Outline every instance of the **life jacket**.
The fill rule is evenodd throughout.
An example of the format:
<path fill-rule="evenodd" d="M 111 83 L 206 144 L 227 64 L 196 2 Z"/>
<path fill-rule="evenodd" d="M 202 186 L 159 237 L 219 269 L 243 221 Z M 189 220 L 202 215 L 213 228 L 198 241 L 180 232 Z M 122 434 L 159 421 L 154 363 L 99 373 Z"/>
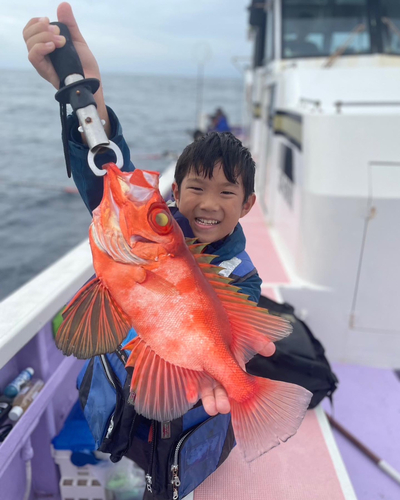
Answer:
<path fill-rule="evenodd" d="M 210 416 L 206 413 L 200 401 L 194 407 L 181 417 L 169 422 L 159 422 L 147 419 L 137 413 L 129 400 L 132 369 L 125 369 L 128 354 L 122 347 L 136 336 L 136 332 L 132 329 L 119 349 L 113 353 L 94 357 L 86 362 L 78 377 L 77 384 L 81 405 L 99 451 L 110 453 L 110 461 L 117 462 L 124 456 L 134 460 L 146 473 L 146 484 L 145 499 L 178 500 L 189 494 L 225 461 L 235 444 L 230 414 Z M 219 274 L 233 279 L 233 283 L 238 284 L 257 272 L 247 253 L 243 251 L 233 258 L 217 264 L 224 269 Z"/>

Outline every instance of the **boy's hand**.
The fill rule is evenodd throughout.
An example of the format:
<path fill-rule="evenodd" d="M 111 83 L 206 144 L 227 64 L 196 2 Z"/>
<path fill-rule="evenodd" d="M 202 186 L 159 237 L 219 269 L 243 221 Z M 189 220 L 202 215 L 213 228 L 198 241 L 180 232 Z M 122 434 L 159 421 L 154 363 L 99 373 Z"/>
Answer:
<path fill-rule="evenodd" d="M 59 79 L 52 65 L 50 60 L 47 56 L 56 49 L 65 45 L 65 37 L 59 35 L 60 32 L 58 27 L 49 24 L 49 18 L 43 17 L 41 18 L 34 18 L 29 21 L 23 31 L 24 39 L 29 53 L 28 58 L 31 63 L 42 77 L 51 83 L 55 88 L 59 89 Z M 97 62 L 81 34 L 73 14 L 71 7 L 68 3 L 64 2 L 59 5 L 57 12 L 58 21 L 65 24 L 68 28 L 71 34 L 72 41 L 81 61 L 84 72 L 87 78 L 91 77 L 100 79 L 100 74 Z"/>
<path fill-rule="evenodd" d="M 48 24 L 51 23 L 47 17 L 33 18 L 28 22 L 23 31 L 23 35 L 28 51 L 28 59 L 40 75 L 57 89 L 59 88 L 59 79 L 48 56 L 51 53 L 57 48 L 62 48 L 65 44 L 65 37 L 59 35 L 59 27 Z M 69 29 L 74 46 L 80 58 L 84 72 L 86 78 L 96 78 L 100 80 L 100 71 L 96 60 L 85 41 L 80 31 L 73 14 L 71 6 L 65 2 L 59 5 L 57 12 L 58 21 L 65 24 Z M 109 136 L 108 123 L 108 115 L 105 105 L 101 86 L 94 96 L 95 98 L 100 118 L 106 121 L 105 131 Z"/>
<path fill-rule="evenodd" d="M 229 401 L 228 396 L 225 389 L 221 385 L 217 385 L 214 389 L 210 388 L 203 392 L 202 403 L 205 410 L 211 417 L 219 413 L 226 414 L 230 412 L 230 405 Z M 272 356 L 275 352 L 276 348 L 273 342 L 269 342 L 265 347 L 259 354 L 266 357 Z"/>

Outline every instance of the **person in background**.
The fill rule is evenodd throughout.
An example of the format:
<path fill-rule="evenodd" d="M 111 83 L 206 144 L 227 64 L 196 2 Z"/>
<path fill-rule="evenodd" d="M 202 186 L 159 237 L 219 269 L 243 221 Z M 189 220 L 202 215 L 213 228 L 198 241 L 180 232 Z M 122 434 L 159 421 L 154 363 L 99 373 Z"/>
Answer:
<path fill-rule="evenodd" d="M 211 124 L 208 131 L 225 132 L 231 132 L 231 129 L 228 123 L 227 117 L 221 108 L 217 108 L 215 113 L 211 118 Z"/>

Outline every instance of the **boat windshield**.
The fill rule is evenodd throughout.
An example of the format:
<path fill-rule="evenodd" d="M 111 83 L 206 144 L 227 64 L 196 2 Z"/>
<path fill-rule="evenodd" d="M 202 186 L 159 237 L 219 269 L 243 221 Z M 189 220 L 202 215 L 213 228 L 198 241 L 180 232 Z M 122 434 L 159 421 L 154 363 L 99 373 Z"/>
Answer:
<path fill-rule="evenodd" d="M 316 57 L 329 56 L 344 48 L 343 55 L 371 53 L 371 39 L 369 27 L 368 0 L 282 0 L 282 26 L 283 30 L 282 37 L 283 47 L 282 58 Z M 395 5 L 399 0 L 389 0 L 386 2 Z"/>
<path fill-rule="evenodd" d="M 400 55 L 400 0 L 381 0 L 381 21 L 382 45 L 383 53 Z"/>

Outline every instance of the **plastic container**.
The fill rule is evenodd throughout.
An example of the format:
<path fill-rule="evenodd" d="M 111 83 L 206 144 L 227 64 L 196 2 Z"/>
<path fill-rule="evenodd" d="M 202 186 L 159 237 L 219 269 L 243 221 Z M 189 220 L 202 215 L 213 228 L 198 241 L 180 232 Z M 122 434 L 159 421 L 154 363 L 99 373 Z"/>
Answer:
<path fill-rule="evenodd" d="M 18 396 L 14 399 L 12 407 L 8 414 L 8 418 L 13 421 L 17 421 L 27 409 L 44 386 L 44 382 L 38 378 L 37 380 L 33 381 L 27 386 L 23 388 Z"/>
<path fill-rule="evenodd" d="M 116 464 L 115 463 L 113 468 L 109 470 L 108 476 L 106 482 L 106 490 L 109 500 L 142 500 L 145 487 L 145 476 L 144 471 L 133 462 L 125 457 L 123 457 L 121 461 Z"/>
<path fill-rule="evenodd" d="M 72 452 L 69 450 L 55 450 L 53 447 L 52 453 L 55 463 L 59 466 L 61 478 L 59 483 L 61 496 L 62 500 L 73 500 L 86 499 L 91 500 L 95 499 L 102 500 L 108 500 L 105 491 L 104 487 L 93 473 L 90 465 L 79 467 L 74 466 L 71 461 L 71 456 Z"/>
<path fill-rule="evenodd" d="M 29 367 L 24 370 L 9 384 L 8 384 L 4 390 L 4 395 L 11 398 L 15 397 L 19 393 L 21 389 L 28 381 L 32 379 L 34 372 L 33 368 Z"/>

